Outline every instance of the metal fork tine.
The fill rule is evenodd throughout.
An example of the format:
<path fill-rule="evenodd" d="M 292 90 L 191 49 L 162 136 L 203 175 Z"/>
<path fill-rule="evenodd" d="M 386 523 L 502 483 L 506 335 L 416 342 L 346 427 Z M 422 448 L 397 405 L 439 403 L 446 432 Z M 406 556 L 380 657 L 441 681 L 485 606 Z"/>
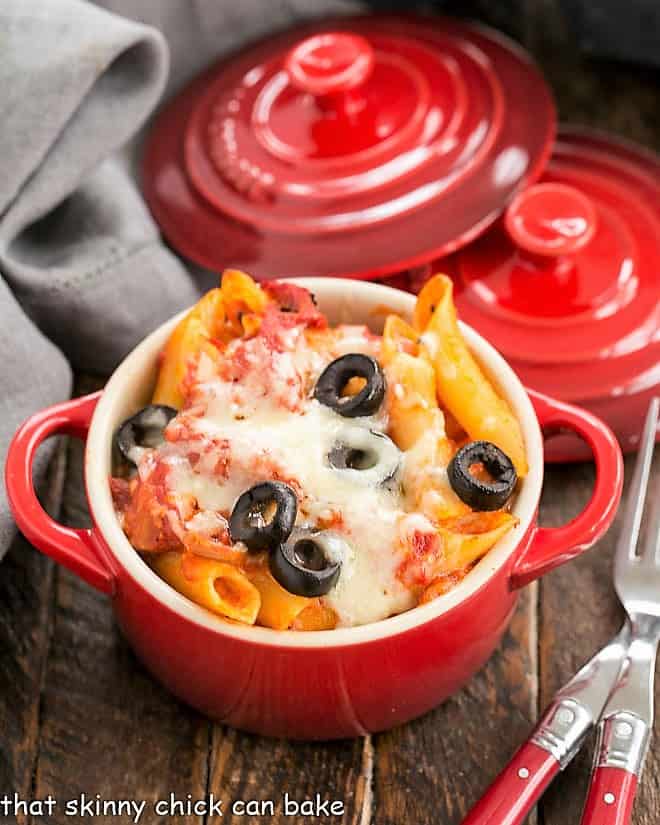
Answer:
<path fill-rule="evenodd" d="M 650 526 L 646 533 L 644 544 L 639 555 L 643 559 L 651 565 L 655 566 L 657 561 L 660 556 L 660 501 L 656 498 L 652 498 L 647 517 Z M 655 404 L 655 427 L 651 427 L 649 435 L 651 445 L 649 464 L 649 473 L 653 460 L 653 449 L 655 445 L 655 437 L 660 415 L 660 397 L 655 397 L 651 404 L 651 410 Z"/>
<path fill-rule="evenodd" d="M 660 500 L 656 500 L 654 504 L 653 519 L 651 531 L 648 535 L 646 547 L 644 553 L 653 559 L 655 566 L 660 565 Z"/>
<path fill-rule="evenodd" d="M 617 565 L 634 559 L 639 536 L 646 494 L 654 450 L 658 416 L 660 408 L 660 398 L 656 397 L 651 401 L 647 414 L 639 451 L 635 466 L 633 479 L 627 500 L 627 504 L 616 552 L 616 559 Z"/>

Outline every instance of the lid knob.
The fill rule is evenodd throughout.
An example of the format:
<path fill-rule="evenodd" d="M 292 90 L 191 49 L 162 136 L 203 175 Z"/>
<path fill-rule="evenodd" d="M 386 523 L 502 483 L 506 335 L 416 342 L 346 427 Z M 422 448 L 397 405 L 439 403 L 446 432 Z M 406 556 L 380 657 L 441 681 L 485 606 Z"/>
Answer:
<path fill-rule="evenodd" d="M 542 183 L 530 187 L 516 196 L 505 213 L 505 227 L 513 242 L 526 252 L 543 257 L 557 257 L 575 253 L 589 242 L 593 236 L 597 225 L 596 210 L 588 197 L 578 190 L 568 185 L 557 183 Z"/>
<path fill-rule="evenodd" d="M 374 55 L 372 47 L 364 37 L 344 32 L 327 32 L 306 38 L 290 51 L 285 60 L 285 68 L 289 75 L 291 83 L 299 89 L 315 96 L 324 96 L 348 91 L 363 83 L 372 71 L 374 63 Z"/>

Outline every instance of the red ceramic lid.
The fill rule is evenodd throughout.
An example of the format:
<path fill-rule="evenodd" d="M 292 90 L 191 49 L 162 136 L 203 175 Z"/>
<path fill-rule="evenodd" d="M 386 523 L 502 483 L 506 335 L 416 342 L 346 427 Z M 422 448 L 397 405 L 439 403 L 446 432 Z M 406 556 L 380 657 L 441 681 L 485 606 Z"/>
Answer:
<path fill-rule="evenodd" d="M 457 280 L 457 304 L 462 318 L 476 328 L 502 352 L 528 386 L 558 398 L 583 405 L 602 415 L 617 432 L 625 449 L 635 448 L 651 395 L 660 393 L 660 158 L 641 148 L 598 133 L 562 128 L 542 181 L 515 196 L 504 216 L 488 233 L 446 262 Z"/>
<path fill-rule="evenodd" d="M 544 79 L 520 48 L 493 31 L 437 17 L 365 16 L 293 30 L 260 43 L 213 67 L 171 102 L 157 118 L 144 159 L 144 187 L 147 200 L 167 239 L 184 254 L 208 268 L 242 267 L 261 278 L 323 274 L 373 277 L 421 263 L 462 246 L 490 224 L 517 190 L 538 177 L 546 161 L 555 131 L 555 109 Z"/>

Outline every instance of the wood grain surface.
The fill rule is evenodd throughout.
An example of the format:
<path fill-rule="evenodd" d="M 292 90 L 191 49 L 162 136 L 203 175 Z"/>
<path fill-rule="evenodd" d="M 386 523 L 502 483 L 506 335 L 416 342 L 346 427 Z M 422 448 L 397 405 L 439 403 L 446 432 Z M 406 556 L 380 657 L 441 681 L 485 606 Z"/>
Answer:
<path fill-rule="evenodd" d="M 33 775 L 39 748 L 41 695 L 50 643 L 53 613 L 54 564 L 35 551 L 19 533 L 2 564 L 0 575 L 0 793 L 18 793 L 24 800 L 33 796 Z M 51 463 L 42 501 L 47 510 L 54 516 L 58 514 L 66 466 L 63 442 Z M 23 816 L 17 820 L 23 825 L 27 822 Z"/>
<path fill-rule="evenodd" d="M 262 739 L 210 723 L 166 693 L 140 666 L 115 628 L 107 600 L 43 557 L 19 537 L 0 567 L 0 792 L 38 800 L 51 792 L 60 800 L 100 794 L 103 799 L 143 799 L 150 805 L 174 792 L 180 800 L 205 798 L 274 800 L 275 815 L 226 816 L 143 814 L 140 823 L 192 823 L 196 825 L 329 822 L 344 825 L 456 825 L 521 742 L 556 689 L 616 631 L 622 617 L 610 580 L 611 559 L 619 523 L 595 550 L 525 590 L 508 634 L 490 662 L 460 693 L 424 718 L 385 734 L 352 741 L 308 745 Z M 553 85 L 562 119 L 600 126 L 660 150 L 658 74 L 631 66 L 581 59 L 572 44 L 569 23 L 559 13 L 559 0 L 502 4 L 476 0 L 469 3 L 450 3 L 452 9 L 497 25 L 532 50 Z M 560 524 L 580 509 L 594 481 L 591 465 L 548 468 L 540 518 L 546 524 Z M 528 822 L 543 825 L 578 823 L 591 759 L 588 748 L 552 787 Z M 74 442 L 57 454 L 48 483 L 49 506 L 56 510 L 63 485 L 61 515 L 67 523 L 79 525 L 87 519 L 81 483 L 81 446 Z M 653 742 L 634 812 L 634 825 L 656 825 L 660 819 L 660 738 Z M 316 794 L 345 802 L 343 816 L 317 819 L 285 816 L 280 802 L 285 791 L 299 799 Z M 52 815 L 0 819 L 1 825 L 90 822 L 101 825 L 131 822 L 130 817 L 67 818 L 61 808 Z M 99 380 L 82 379 L 77 390 L 91 392 Z M 660 485 L 660 462 L 656 458 L 653 483 Z"/>

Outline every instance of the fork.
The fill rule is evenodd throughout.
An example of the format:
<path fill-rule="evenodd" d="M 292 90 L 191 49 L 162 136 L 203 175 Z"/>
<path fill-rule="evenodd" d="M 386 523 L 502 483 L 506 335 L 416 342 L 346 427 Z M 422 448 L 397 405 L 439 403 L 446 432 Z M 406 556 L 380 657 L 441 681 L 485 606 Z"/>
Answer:
<path fill-rule="evenodd" d="M 631 632 L 627 656 L 616 684 L 606 704 L 599 722 L 591 783 L 580 825 L 623 825 L 630 822 L 635 793 L 648 749 L 653 722 L 653 685 L 656 656 L 660 637 L 660 501 L 656 500 L 650 506 L 651 529 L 647 531 L 644 546 L 638 547 L 658 423 L 660 398 L 655 397 L 649 408 L 614 563 L 614 583 L 617 594 L 626 611 Z"/>

